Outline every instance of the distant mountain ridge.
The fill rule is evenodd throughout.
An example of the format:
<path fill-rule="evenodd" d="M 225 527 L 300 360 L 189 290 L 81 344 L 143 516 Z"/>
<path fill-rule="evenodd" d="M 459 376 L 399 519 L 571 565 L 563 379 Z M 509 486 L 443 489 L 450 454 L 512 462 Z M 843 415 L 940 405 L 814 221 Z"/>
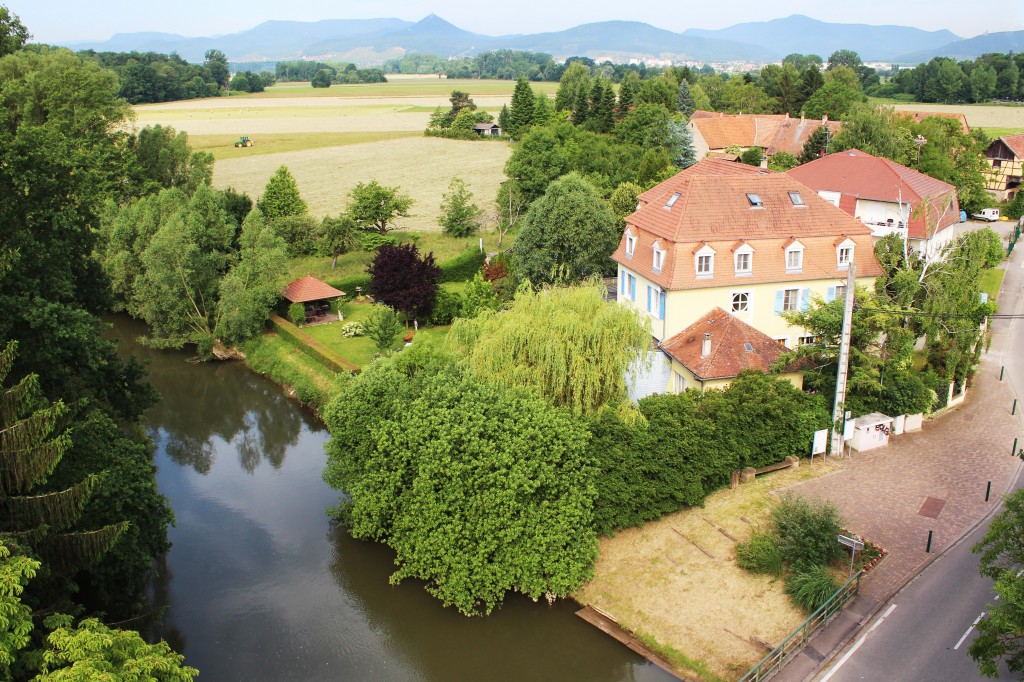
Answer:
<path fill-rule="evenodd" d="M 269 21 L 239 33 L 213 37 L 189 37 L 157 32 L 117 34 L 107 41 L 65 43 L 68 47 L 101 51 L 176 52 L 188 61 L 201 62 L 207 49 L 220 49 L 233 61 L 269 61 L 306 58 L 355 61 L 363 65 L 412 52 L 428 52 L 447 57 L 465 56 L 498 49 L 525 50 L 550 53 L 558 60 L 573 56 L 620 60 L 648 58 L 698 62 L 745 62 L 755 64 L 777 61 L 788 53 L 817 54 L 826 58 L 837 49 L 852 49 L 866 61 L 892 61 L 901 56 L 932 55 L 944 50 L 982 50 L 974 54 L 956 54 L 960 58 L 980 55 L 986 51 L 1006 51 L 986 46 L 997 44 L 996 36 L 1008 36 L 999 44 L 1019 45 L 1021 32 L 993 34 L 965 40 L 948 31 L 925 31 L 910 27 L 827 23 L 799 15 L 763 22 L 749 22 L 714 31 L 690 28 L 679 34 L 639 22 L 617 21 L 589 23 L 561 31 L 535 34 L 490 36 L 468 32 L 433 14 L 416 23 L 392 18 L 353 20 L 325 20 L 313 22 Z"/>
<path fill-rule="evenodd" d="M 986 53 L 1005 53 L 1010 52 L 1019 53 L 1024 52 L 1024 31 L 1011 31 L 1005 32 L 988 33 L 968 39 L 963 39 L 952 42 L 937 49 L 923 51 L 901 55 L 898 60 L 902 62 L 914 64 L 928 61 L 934 57 L 949 57 L 955 59 L 970 59 Z"/>

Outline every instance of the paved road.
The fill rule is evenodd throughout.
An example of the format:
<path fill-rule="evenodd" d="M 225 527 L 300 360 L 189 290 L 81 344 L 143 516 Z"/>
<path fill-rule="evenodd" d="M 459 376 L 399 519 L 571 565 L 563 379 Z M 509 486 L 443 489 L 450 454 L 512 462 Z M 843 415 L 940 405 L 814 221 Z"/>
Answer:
<path fill-rule="evenodd" d="M 993 601 L 992 581 L 979 575 L 977 557 L 969 549 L 982 538 L 989 525 L 987 520 L 928 567 L 911 583 L 880 609 L 872 622 L 836 660 L 834 664 L 815 676 L 819 682 L 846 682 L 856 680 L 897 680 L 909 682 L 953 680 L 965 682 L 982 679 L 967 651 L 976 634 L 973 626 Z M 1024 386 L 1024 361 L 1014 361 L 1024 350 L 1024 321 L 996 321 L 994 331 L 1004 336 L 993 353 L 1006 367 L 1007 378 L 1018 396 Z M 1024 296 L 1020 293 L 1024 278 L 1024 257 L 1016 252 L 1009 262 L 1000 299 L 1000 312 L 1024 312 Z M 1019 476 L 1012 488 L 1020 489 L 1024 483 Z M 1002 679 L 1015 679 L 1003 668 Z"/>

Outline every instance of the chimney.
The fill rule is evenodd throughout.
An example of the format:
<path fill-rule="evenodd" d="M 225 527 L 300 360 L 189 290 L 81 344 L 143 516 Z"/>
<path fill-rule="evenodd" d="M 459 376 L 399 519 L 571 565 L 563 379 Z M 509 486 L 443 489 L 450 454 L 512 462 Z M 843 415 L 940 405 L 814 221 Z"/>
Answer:
<path fill-rule="evenodd" d="M 826 114 L 822 116 L 822 124 L 823 126 L 827 124 L 828 120 L 828 118 L 827 114 Z"/>
<path fill-rule="evenodd" d="M 701 356 L 701 358 L 705 358 L 710 354 L 711 348 L 711 332 L 705 332 L 703 338 Z"/>
<path fill-rule="evenodd" d="M 763 169 L 767 169 L 768 167 L 768 159 L 767 154 L 763 155 L 760 164 L 760 168 Z"/>

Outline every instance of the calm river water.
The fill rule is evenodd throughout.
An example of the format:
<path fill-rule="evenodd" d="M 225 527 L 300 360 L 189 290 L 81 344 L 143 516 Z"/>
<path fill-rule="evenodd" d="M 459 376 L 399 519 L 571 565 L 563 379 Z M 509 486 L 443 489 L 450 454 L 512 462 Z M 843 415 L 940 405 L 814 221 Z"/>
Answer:
<path fill-rule="evenodd" d="M 574 616 L 575 603 L 561 602 L 552 607 L 516 596 L 488 618 L 467 618 L 441 606 L 413 580 L 394 587 L 387 580 L 394 568 L 392 551 L 381 545 L 356 541 L 330 523 L 324 512 L 339 496 L 321 481 L 327 432 L 313 416 L 282 395 L 280 388 L 237 363 L 190 363 L 188 354 L 145 349 L 133 341 L 145 328 L 128 318 L 114 318 L 114 334 L 126 352 L 133 352 L 149 362 L 150 378 L 163 400 L 147 414 L 148 428 L 157 448 L 158 484 L 174 508 L 178 524 L 169 531 L 173 545 L 154 590 L 156 602 L 169 606 L 161 634 L 207 682 L 313 680 L 375 681 L 540 680 L 665 682 L 670 676 Z"/>

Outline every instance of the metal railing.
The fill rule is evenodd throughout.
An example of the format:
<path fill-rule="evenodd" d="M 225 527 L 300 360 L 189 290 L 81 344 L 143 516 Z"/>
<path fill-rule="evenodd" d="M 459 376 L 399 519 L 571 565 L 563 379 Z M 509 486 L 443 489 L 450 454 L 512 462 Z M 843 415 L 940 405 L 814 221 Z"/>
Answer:
<path fill-rule="evenodd" d="M 815 611 L 778 646 L 768 654 L 742 677 L 739 682 L 760 682 L 768 679 L 782 668 L 788 661 L 805 647 L 814 633 L 829 623 L 858 592 L 862 571 L 858 571 L 851 579 Z"/>

